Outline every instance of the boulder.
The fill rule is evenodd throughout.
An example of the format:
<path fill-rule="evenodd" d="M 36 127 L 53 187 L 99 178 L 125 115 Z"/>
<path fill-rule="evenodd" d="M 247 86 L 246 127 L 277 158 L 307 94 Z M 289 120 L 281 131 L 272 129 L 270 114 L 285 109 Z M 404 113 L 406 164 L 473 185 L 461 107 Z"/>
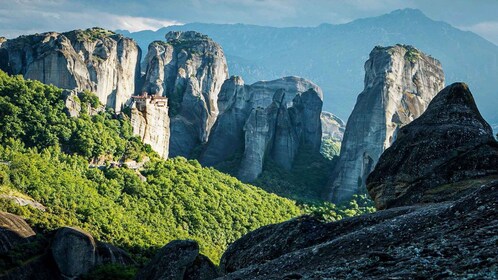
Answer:
<path fill-rule="evenodd" d="M 52 242 L 50 250 L 53 258 L 59 270 L 63 277 L 71 279 L 88 272 L 97 264 L 96 249 L 96 244 L 92 236 L 85 232 L 74 228 L 66 227 L 58 229 Z"/>
<path fill-rule="evenodd" d="M 51 32 L 26 36 L 21 36 L 15 39 L 8 40 L 0 45 L 0 69 L 10 74 L 20 74 L 29 79 L 33 79 L 65 89 L 81 91 L 88 90 L 95 93 L 99 98 L 102 104 L 119 112 L 133 94 L 140 74 L 140 68 L 141 50 L 133 40 L 110 31 L 99 28 L 93 28 L 84 30 L 77 30 L 63 33 Z"/>
<path fill-rule="evenodd" d="M 4 212 L 0 212 L 0 254 L 6 253 L 17 245 L 23 243 L 28 242 L 28 238 L 35 235 L 35 233 L 31 227 L 26 223 L 24 219 L 16 215 Z"/>
<path fill-rule="evenodd" d="M 176 240 L 169 243 L 158 251 L 150 263 L 140 270 L 136 277 L 137 280 L 145 279 L 150 280 L 182 280 L 187 279 L 204 280 L 213 279 L 219 276 L 218 272 L 215 266 L 211 263 L 209 259 L 199 254 L 199 247 L 197 242 L 189 240 Z"/>
<path fill-rule="evenodd" d="M 367 189 L 374 200 L 378 209 L 387 208 L 418 203 L 438 202 L 453 199 L 471 191 L 482 184 L 481 177 L 498 176 L 498 144 L 495 139 L 490 125 L 484 120 L 478 110 L 473 97 L 467 85 L 463 83 L 454 83 L 443 90 L 434 98 L 425 112 L 417 119 L 399 130 L 397 139 L 392 146 L 383 153 L 375 169 L 368 178 Z"/>
<path fill-rule="evenodd" d="M 365 81 L 364 90 L 359 95 L 355 106 L 348 120 L 342 142 L 339 161 L 332 171 L 329 184 L 328 199 L 337 203 L 351 199 L 354 194 L 365 192 L 366 180 L 381 155 L 395 140 L 400 128 L 414 120 L 422 114 L 434 96 L 444 87 L 444 76 L 440 62 L 411 46 L 397 45 L 390 47 L 375 47 L 370 54 L 370 58 L 365 64 Z"/>

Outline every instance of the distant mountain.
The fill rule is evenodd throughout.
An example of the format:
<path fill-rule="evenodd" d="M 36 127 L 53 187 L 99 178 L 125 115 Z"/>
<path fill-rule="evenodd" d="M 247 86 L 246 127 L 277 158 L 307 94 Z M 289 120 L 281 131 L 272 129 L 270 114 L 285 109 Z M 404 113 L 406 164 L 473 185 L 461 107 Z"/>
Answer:
<path fill-rule="evenodd" d="M 208 35 L 222 46 L 227 57 L 230 75 L 241 75 L 245 81 L 249 83 L 261 80 L 269 80 L 284 76 L 295 75 L 309 79 L 318 84 L 325 92 L 324 110 L 330 111 L 342 118 L 347 119 L 354 105 L 357 96 L 363 88 L 364 64 L 371 49 L 377 45 L 410 44 L 439 59 L 442 63 L 446 76 L 446 83 L 450 84 L 456 81 L 465 81 L 476 92 L 475 98 L 486 119 L 492 123 L 498 124 L 498 94 L 495 83 L 498 76 L 498 46 L 471 32 L 462 31 L 444 22 L 431 20 L 419 10 L 405 9 L 395 11 L 381 16 L 356 20 L 352 22 L 338 25 L 326 24 L 310 28 L 295 27 L 279 28 L 239 24 L 211 24 L 195 23 L 164 28 L 155 31 L 144 31 L 132 33 L 125 31 L 117 31 L 135 39 L 143 50 L 147 50 L 148 44 L 154 40 L 162 40 L 168 31 L 177 30 L 194 30 Z"/>

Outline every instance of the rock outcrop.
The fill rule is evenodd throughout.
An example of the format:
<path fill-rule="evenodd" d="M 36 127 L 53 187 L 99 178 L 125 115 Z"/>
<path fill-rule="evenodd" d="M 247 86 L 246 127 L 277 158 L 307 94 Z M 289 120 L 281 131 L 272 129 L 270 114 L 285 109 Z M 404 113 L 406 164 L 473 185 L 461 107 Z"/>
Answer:
<path fill-rule="evenodd" d="M 382 154 L 374 171 L 367 180 L 367 188 L 370 194 L 374 199 L 378 209 L 382 209 L 418 203 L 436 202 L 467 193 L 482 184 L 481 177 L 495 175 L 498 179 L 498 144 L 495 139 L 490 125 L 483 119 L 478 110 L 468 86 L 463 83 L 454 83 L 443 90 L 433 99 L 425 112 L 416 120 L 400 129 L 396 140 L 393 145 Z"/>
<path fill-rule="evenodd" d="M 139 272 L 136 278 L 138 280 L 192 280 L 215 279 L 220 275 L 215 265 L 206 257 L 199 254 L 199 247 L 197 242 L 189 240 L 177 240 L 169 243 L 158 251 L 150 263 Z"/>
<path fill-rule="evenodd" d="M 261 228 L 246 235 L 233 243 L 222 256 L 220 266 L 225 279 L 395 279 L 434 278 L 465 279 L 470 278 L 495 279 L 498 262 L 495 246 L 498 239 L 498 143 L 493 139 L 489 125 L 482 118 L 466 85 L 457 83 L 446 88 L 435 97 L 424 114 L 410 124 L 400 129 L 398 137 L 392 146 L 384 152 L 377 166 L 368 178 L 368 187 L 381 211 L 326 224 L 313 217 L 305 216 L 282 223 Z"/>
<path fill-rule="evenodd" d="M 87 233 L 72 228 L 66 227 L 58 230 L 52 243 L 51 250 L 52 255 L 63 277 L 71 279 L 88 272 L 92 268 L 96 265 L 96 245 L 92 236 Z"/>
<path fill-rule="evenodd" d="M 191 157 L 193 149 L 208 140 L 210 131 L 218 115 L 218 94 L 223 83 L 228 77 L 227 63 L 222 48 L 207 36 L 189 30 L 188 32 L 169 32 L 166 36 L 166 42 L 156 41 L 150 44 L 144 63 L 145 69 L 145 80 L 142 90 L 152 95 L 163 96 L 168 98 L 171 133 L 169 151 L 170 157 L 179 156 Z"/>
<path fill-rule="evenodd" d="M 221 266 L 225 275 L 222 279 L 413 279 L 420 278 L 443 279 L 457 279 L 468 278 L 491 279 L 495 277 L 498 258 L 495 252 L 498 230 L 496 219 L 498 212 L 498 180 L 491 180 L 469 194 L 455 201 L 422 206 L 412 206 L 389 209 L 336 222 L 325 224 L 310 218 L 304 218 L 262 228 L 250 233 L 234 243 L 222 257 Z"/>
<path fill-rule="evenodd" d="M 375 47 L 370 54 L 370 58 L 365 65 L 365 87 L 358 97 L 354 110 L 348 120 L 341 148 L 339 161 L 332 173 L 328 199 L 334 202 L 339 202 L 350 199 L 355 193 L 365 192 L 365 182 L 368 175 L 373 169 L 383 151 L 389 147 L 395 140 L 399 129 L 412 121 L 422 114 L 434 96 L 444 87 L 444 76 L 441 65 L 437 60 L 410 46 L 397 45 L 392 47 Z"/>
<path fill-rule="evenodd" d="M 8 213 L 4 212 L 0 212 L 0 253 L 6 253 L 17 245 L 26 242 L 27 238 L 35 235 L 35 233 L 32 229 L 23 219 L 18 216 Z"/>
<path fill-rule="evenodd" d="M 235 173 L 243 181 L 253 181 L 260 175 L 265 158 L 269 157 L 283 168 L 290 169 L 295 155 L 301 147 L 307 146 L 314 151 L 319 151 L 321 140 L 321 129 L 320 116 L 323 95 L 319 87 L 306 79 L 295 77 L 287 77 L 272 81 L 262 81 L 247 86 L 240 77 L 233 76 L 223 84 L 219 97 L 219 104 L 220 114 L 211 132 L 210 138 L 200 157 L 200 161 L 203 165 L 214 166 L 233 159 L 237 154 L 241 158 Z"/>
<path fill-rule="evenodd" d="M 8 213 L 0 212 L 0 260 L 0 279 L 38 279 L 42 280 L 55 279 L 75 279 L 100 265 L 108 264 L 131 265 L 137 265 L 126 252 L 109 244 L 97 241 L 87 232 L 73 228 L 65 227 L 52 232 L 36 235 L 32 228 L 21 217 Z"/>
<path fill-rule="evenodd" d="M 167 158 L 169 154 L 170 124 L 170 119 L 168 113 L 167 98 L 160 96 L 149 96 L 146 94 L 139 96 L 134 96 L 131 106 L 131 123 L 133 130 L 133 134 L 139 136 L 143 143 L 151 145 L 151 148 L 159 154 L 162 158 Z"/>
<path fill-rule="evenodd" d="M 140 68 L 141 50 L 133 40 L 100 28 L 93 28 L 85 30 L 77 30 L 64 33 L 49 32 L 45 33 L 19 37 L 2 43 L 0 47 L 0 68 L 9 74 L 22 74 L 25 78 L 37 80 L 47 84 L 52 84 L 61 88 L 80 91 L 88 90 L 95 93 L 102 103 L 118 112 L 135 92 L 135 87 L 140 75 Z"/>

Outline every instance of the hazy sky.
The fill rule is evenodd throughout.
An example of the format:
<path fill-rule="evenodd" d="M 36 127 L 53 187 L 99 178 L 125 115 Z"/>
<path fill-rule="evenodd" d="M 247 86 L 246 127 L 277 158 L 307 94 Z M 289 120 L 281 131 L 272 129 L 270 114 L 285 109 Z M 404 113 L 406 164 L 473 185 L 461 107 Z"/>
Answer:
<path fill-rule="evenodd" d="M 133 31 L 148 29 L 157 29 L 166 25 L 194 22 L 219 23 L 243 23 L 274 26 L 314 26 L 324 23 L 344 23 L 359 18 L 380 15 L 401 8 L 417 8 L 433 19 L 445 21 L 461 29 L 473 31 L 498 45 L 498 0 L 144 0 L 140 1 L 118 0 L 0 0 L 0 35 L 10 38 L 23 34 L 48 31 L 61 31 L 98 26 L 110 29 L 125 29 Z"/>

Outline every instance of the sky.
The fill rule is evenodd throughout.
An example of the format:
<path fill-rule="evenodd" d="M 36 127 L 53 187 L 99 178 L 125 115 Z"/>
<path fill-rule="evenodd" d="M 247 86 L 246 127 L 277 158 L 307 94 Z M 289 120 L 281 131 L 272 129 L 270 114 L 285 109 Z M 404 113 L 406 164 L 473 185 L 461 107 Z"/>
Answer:
<path fill-rule="evenodd" d="M 460 29 L 472 31 L 498 45 L 498 0 L 143 0 L 139 1 L 121 0 L 0 0 L 0 36 L 11 38 L 24 34 L 51 31 L 64 31 L 87 28 L 97 26 L 113 30 L 122 29 L 133 31 L 148 30 L 155 30 L 165 26 L 195 22 L 212 23 L 244 23 L 279 27 L 290 26 L 316 26 L 322 23 L 340 24 L 362 18 L 381 15 L 402 8 L 414 8 L 419 9 L 432 19 L 444 21 Z"/>

